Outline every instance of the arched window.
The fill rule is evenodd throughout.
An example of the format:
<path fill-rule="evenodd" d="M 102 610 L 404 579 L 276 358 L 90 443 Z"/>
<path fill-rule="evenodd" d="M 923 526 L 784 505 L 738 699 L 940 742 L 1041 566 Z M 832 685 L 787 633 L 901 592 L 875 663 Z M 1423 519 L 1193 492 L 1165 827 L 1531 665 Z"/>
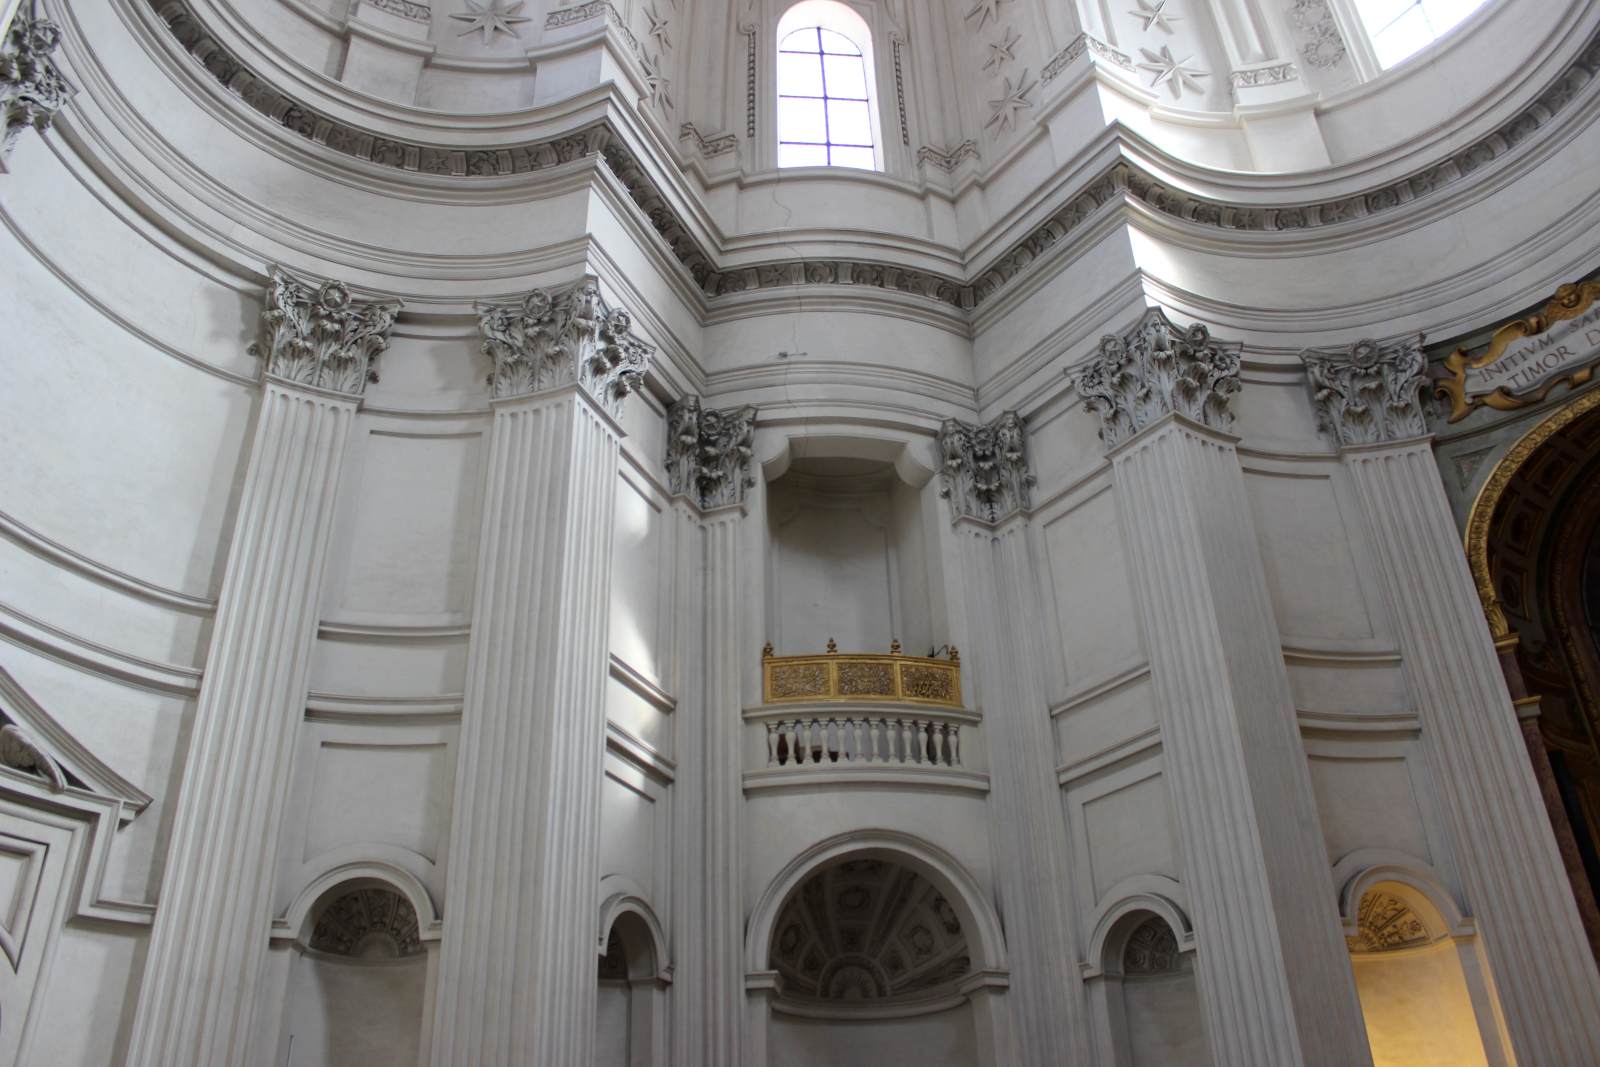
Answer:
<path fill-rule="evenodd" d="M 1370 39 L 1379 64 L 1384 68 L 1392 67 L 1438 39 L 1483 5 L 1486 0 L 1355 0 L 1355 4 Z"/>
<path fill-rule="evenodd" d="M 779 24 L 777 38 L 778 166 L 783 167 L 812 166 L 843 166 L 877 170 L 880 164 L 875 85 L 870 29 L 855 11 L 836 0 L 803 0 L 785 13 Z"/>

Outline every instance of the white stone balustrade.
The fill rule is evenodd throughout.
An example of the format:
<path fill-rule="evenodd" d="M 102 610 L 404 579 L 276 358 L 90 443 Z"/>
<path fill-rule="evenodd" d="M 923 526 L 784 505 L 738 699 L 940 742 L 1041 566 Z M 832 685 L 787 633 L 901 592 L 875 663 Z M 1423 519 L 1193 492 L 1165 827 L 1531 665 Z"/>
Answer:
<path fill-rule="evenodd" d="M 812 766 L 864 763 L 961 767 L 961 723 L 937 716 L 911 716 L 870 714 L 807 716 L 766 721 L 767 767 Z"/>

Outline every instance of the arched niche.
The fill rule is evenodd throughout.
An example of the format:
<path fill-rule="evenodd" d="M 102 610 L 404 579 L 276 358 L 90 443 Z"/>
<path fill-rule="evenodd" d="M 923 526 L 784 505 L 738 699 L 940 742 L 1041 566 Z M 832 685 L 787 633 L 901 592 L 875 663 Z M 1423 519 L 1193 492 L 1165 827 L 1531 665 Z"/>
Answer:
<path fill-rule="evenodd" d="M 412 1064 L 420 1056 L 429 1004 L 429 923 L 418 915 L 414 894 L 420 887 L 369 875 L 322 881 L 300 896 L 290 910 L 294 935 L 283 1001 L 283 1018 L 277 1062 L 287 1067 L 370 1067 L 374 1064 Z"/>
<path fill-rule="evenodd" d="M 1512 1062 L 1498 1019 L 1492 980 L 1476 940 L 1474 927 L 1436 876 L 1413 865 L 1380 864 L 1368 868 L 1347 882 L 1340 899 L 1347 942 L 1375 1067 L 1507 1067 Z"/>
<path fill-rule="evenodd" d="M 637 896 L 625 893 L 609 895 L 602 905 L 598 961 L 596 1067 L 664 1067 L 668 1060 L 666 990 L 670 981 L 670 967 L 666 961 L 666 945 L 660 924 L 650 906 Z"/>
<path fill-rule="evenodd" d="M 1195 964 L 1195 942 L 1186 913 L 1176 900 L 1180 895 L 1176 882 L 1150 875 L 1114 890 L 1109 904 L 1101 909 L 1089 943 L 1090 964 L 1084 968 L 1102 1062 L 1115 1067 L 1210 1067 L 1212 1061 Z"/>
<path fill-rule="evenodd" d="M 746 945 L 749 1010 L 745 1032 L 748 1067 L 878 1067 L 913 1049 L 923 1067 L 1009 1063 L 1011 1035 L 1003 998 L 1008 979 L 999 921 L 974 879 L 944 851 L 893 831 L 868 831 L 843 835 L 818 844 L 790 862 L 773 880 L 751 914 Z"/>

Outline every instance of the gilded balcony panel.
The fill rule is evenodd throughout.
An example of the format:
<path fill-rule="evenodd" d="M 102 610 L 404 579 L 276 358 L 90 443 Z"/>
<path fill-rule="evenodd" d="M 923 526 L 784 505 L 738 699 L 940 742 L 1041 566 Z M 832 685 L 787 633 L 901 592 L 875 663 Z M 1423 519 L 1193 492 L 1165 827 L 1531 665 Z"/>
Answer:
<path fill-rule="evenodd" d="M 763 656 L 763 699 L 766 704 L 793 702 L 846 702 L 879 701 L 922 704 L 953 708 L 962 708 L 959 655 L 952 649 L 948 660 L 891 654 L 841 654 L 833 652 L 818 656 L 772 656 L 770 650 Z"/>

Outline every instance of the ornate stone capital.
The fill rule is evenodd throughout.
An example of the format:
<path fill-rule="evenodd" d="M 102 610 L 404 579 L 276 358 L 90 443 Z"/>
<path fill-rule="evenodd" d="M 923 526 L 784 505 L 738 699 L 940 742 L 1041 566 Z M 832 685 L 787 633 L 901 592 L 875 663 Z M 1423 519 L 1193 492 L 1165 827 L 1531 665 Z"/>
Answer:
<path fill-rule="evenodd" d="M 356 301 L 345 284 L 334 281 L 307 282 L 292 277 L 275 264 L 268 267 L 270 283 L 262 316 L 262 338 L 249 346 L 250 353 L 266 362 L 268 375 L 290 382 L 360 396 L 368 382 L 379 380 L 372 361 L 388 347 L 388 334 L 402 305 L 399 300 L 378 302 Z"/>
<path fill-rule="evenodd" d="M 517 306 L 480 306 L 481 350 L 495 362 L 489 381 L 495 399 L 519 396 L 574 384 L 582 386 L 613 418 L 619 416 L 625 397 L 641 388 L 654 347 L 633 335 L 631 315 L 623 308 L 606 306 L 594 277 L 587 277 L 561 290 L 534 289 Z"/>
<path fill-rule="evenodd" d="M 956 516 L 995 522 L 1019 510 L 1031 507 L 1030 490 L 1037 480 L 1028 465 L 1025 427 L 1022 419 L 1015 411 L 1007 411 L 987 425 L 974 424 L 955 419 L 946 419 L 941 426 L 938 439 L 942 458 L 942 495 L 950 499 Z"/>
<path fill-rule="evenodd" d="M 1343 446 L 1373 444 L 1420 437 L 1428 433 L 1421 395 L 1427 383 L 1420 336 L 1387 345 L 1364 339 L 1343 350 L 1306 350 L 1300 355 L 1305 364 L 1319 425 Z"/>
<path fill-rule="evenodd" d="M 688 394 L 669 408 L 666 465 L 671 492 L 687 496 L 705 510 L 743 502 L 746 490 L 756 483 L 748 471 L 752 450 L 751 442 L 756 411 L 754 406 L 725 409 L 703 409 L 697 397 Z"/>
<path fill-rule="evenodd" d="M 17 12 L 0 49 L 0 110 L 4 124 L 0 137 L 0 162 L 6 158 L 23 130 L 32 128 L 42 133 L 50 127 L 54 117 L 73 91 L 49 58 L 60 43 L 60 30 L 52 21 Z"/>
<path fill-rule="evenodd" d="M 1099 436 L 1109 448 L 1120 444 L 1164 416 L 1175 413 L 1212 429 L 1227 430 L 1233 419 L 1227 400 L 1239 391 L 1240 344 L 1214 341 L 1204 324 L 1178 328 L 1160 308 L 1152 308 L 1124 335 L 1106 335 L 1101 339 L 1098 354 L 1065 371 L 1089 409 L 1103 419 Z"/>

